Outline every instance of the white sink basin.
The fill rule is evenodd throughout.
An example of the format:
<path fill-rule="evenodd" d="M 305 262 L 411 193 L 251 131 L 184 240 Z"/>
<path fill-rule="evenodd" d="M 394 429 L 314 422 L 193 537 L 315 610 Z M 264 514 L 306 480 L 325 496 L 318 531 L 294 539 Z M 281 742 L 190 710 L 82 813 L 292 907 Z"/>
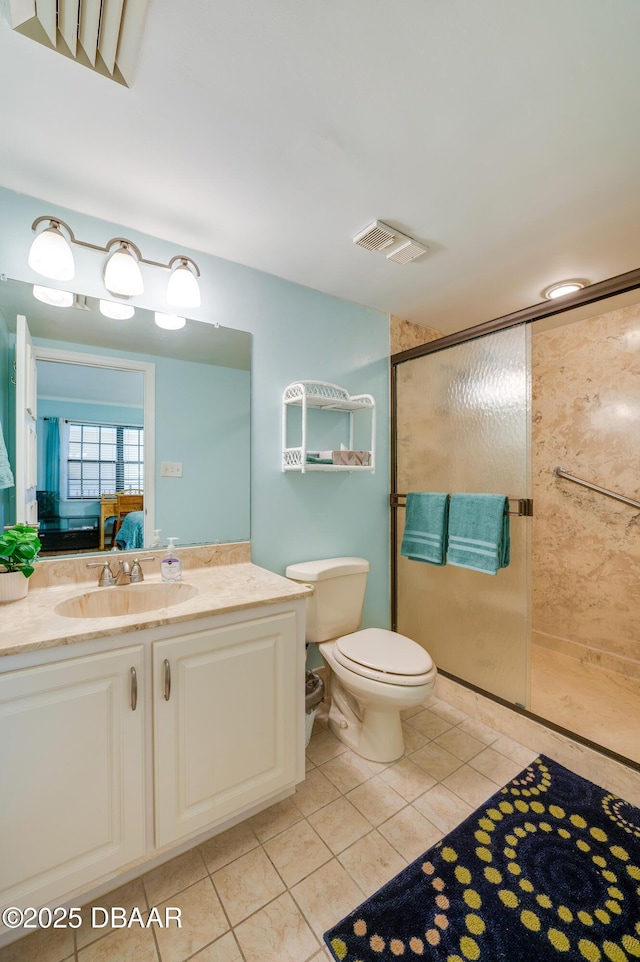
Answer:
<path fill-rule="evenodd" d="M 60 603 L 54 609 L 58 615 L 73 618 L 105 618 L 140 613 L 170 607 L 184 602 L 194 597 L 199 592 L 195 586 L 181 582 L 172 583 L 143 583 L 131 585 L 102 588 L 84 593 Z"/>

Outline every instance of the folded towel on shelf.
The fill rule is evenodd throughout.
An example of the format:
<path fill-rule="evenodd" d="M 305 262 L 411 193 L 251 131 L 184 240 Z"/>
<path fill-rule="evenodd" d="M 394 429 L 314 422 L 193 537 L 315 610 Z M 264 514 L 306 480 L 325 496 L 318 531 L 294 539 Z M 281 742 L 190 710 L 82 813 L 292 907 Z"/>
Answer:
<path fill-rule="evenodd" d="M 325 464 L 332 465 L 333 463 L 332 452 L 307 452 L 306 459 L 306 463 L 313 464 Z"/>
<path fill-rule="evenodd" d="M 452 494 L 450 501 L 447 558 L 448 564 L 496 575 L 499 569 L 509 566 L 510 556 L 510 546 L 508 504 L 508 499 L 505 495 L 485 494 Z"/>
<path fill-rule="evenodd" d="M 401 554 L 412 560 L 425 562 L 441 566 L 445 564 L 447 533 L 447 522 L 449 506 L 449 497 L 448 493 L 430 492 L 412 492 L 407 494 L 406 503 L 405 528 L 401 546 Z"/>
<path fill-rule="evenodd" d="M 0 490 L 14 486 L 14 479 L 10 464 L 6 447 L 2 431 L 2 427 L 0 424 Z"/>

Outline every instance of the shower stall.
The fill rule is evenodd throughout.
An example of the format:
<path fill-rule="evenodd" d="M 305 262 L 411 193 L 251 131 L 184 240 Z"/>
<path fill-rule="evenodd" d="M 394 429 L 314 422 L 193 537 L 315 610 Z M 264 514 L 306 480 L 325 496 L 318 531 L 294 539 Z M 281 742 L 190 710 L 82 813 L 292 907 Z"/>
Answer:
<path fill-rule="evenodd" d="M 548 303 L 392 356 L 392 626 L 425 646 L 443 674 L 640 767 L 640 305 L 640 270 L 586 289 L 559 306 Z M 511 561 L 496 577 L 460 567 L 429 565 L 400 556 L 406 493 L 419 491 L 496 493 L 509 497 Z"/>

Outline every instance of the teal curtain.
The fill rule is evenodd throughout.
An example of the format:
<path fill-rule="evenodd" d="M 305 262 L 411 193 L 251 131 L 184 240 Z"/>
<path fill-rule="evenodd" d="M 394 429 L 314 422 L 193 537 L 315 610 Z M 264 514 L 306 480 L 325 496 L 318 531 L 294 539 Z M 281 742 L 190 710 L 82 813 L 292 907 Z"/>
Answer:
<path fill-rule="evenodd" d="M 44 419 L 45 433 L 45 440 L 44 449 L 45 455 L 44 478 L 44 487 L 46 491 L 61 494 L 60 489 L 60 437 L 59 420 L 56 418 Z"/>

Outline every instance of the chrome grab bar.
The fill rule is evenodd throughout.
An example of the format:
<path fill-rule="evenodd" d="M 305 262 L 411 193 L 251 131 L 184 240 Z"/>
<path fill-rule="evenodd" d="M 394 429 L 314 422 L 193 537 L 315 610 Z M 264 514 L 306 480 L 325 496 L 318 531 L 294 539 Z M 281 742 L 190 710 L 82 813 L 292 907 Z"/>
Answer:
<path fill-rule="evenodd" d="M 621 495 L 600 486 L 584 480 L 565 472 L 564 468 L 559 466 L 554 469 L 553 473 L 556 477 L 566 479 L 590 489 L 636 508 L 640 510 L 640 502 Z"/>

